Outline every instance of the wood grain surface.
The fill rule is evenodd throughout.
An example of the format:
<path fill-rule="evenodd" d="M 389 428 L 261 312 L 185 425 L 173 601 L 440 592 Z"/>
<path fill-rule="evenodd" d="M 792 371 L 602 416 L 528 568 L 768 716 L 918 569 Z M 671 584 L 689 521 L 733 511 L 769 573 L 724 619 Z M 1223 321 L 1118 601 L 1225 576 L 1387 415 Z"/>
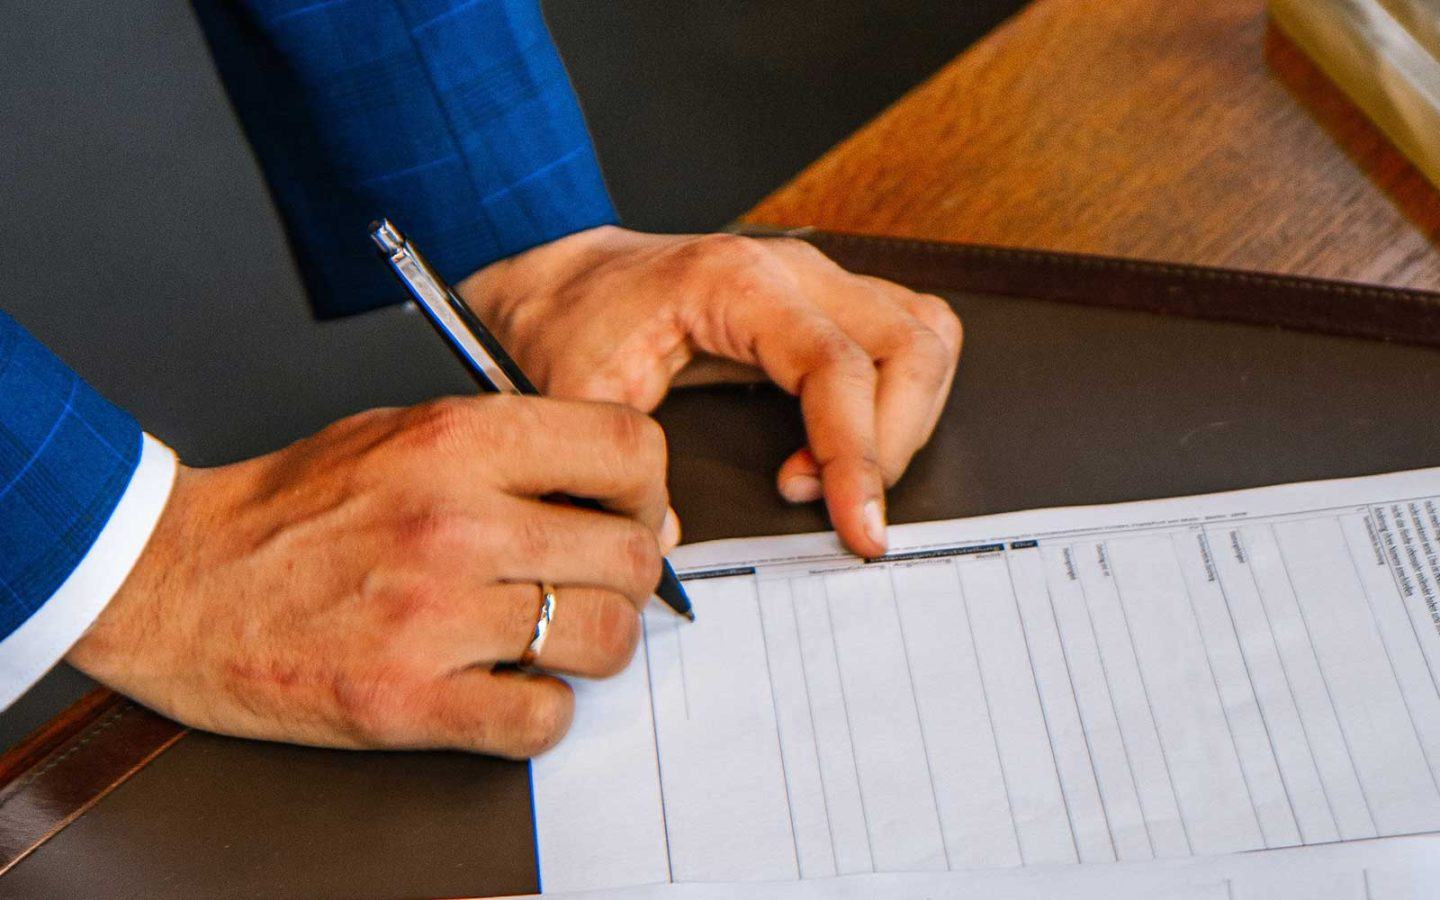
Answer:
<path fill-rule="evenodd" d="M 747 222 L 1183 262 L 1433 289 L 1440 287 L 1440 195 L 1266 18 L 1263 0 L 1038 0 L 751 211 Z"/>

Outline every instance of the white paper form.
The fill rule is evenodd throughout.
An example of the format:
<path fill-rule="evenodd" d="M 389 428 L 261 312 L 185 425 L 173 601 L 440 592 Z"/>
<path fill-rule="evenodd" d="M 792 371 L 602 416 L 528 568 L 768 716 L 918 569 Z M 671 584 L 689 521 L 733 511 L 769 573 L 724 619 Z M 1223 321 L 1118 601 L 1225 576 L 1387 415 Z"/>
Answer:
<path fill-rule="evenodd" d="M 1440 835 L 1391 838 L 1186 859 L 1079 866 L 1049 866 L 928 873 L 872 874 L 788 882 L 667 884 L 567 893 L 568 900 L 728 900 L 739 895 L 751 900 L 932 900 L 1086 900 L 1208 900 L 1431 900 L 1440 895 Z"/>
<path fill-rule="evenodd" d="M 686 883 L 566 893 L 565 900 L 734 900 L 739 897 L 749 900 L 913 900 L 1077 900 L 1234 900 L 1227 882 L 1190 883 L 1176 872 L 1134 877 L 1120 874 L 1114 880 L 1054 876 L 999 878 L 972 873 L 873 874 L 781 883 Z M 1424 894 L 1394 892 L 1373 898 L 1347 897 L 1343 900 L 1432 900 Z M 1290 897 L 1273 897 L 1266 900 L 1315 900 L 1295 894 Z"/>
<path fill-rule="evenodd" d="M 795 880 L 838 875 L 1172 858 L 1440 830 L 1440 469 L 1416 472 L 1132 504 L 1029 512 L 893 528 L 887 559 L 866 563 L 842 553 L 832 534 L 727 541 L 682 548 L 672 556 L 695 602 L 699 623 L 687 626 L 657 606 L 645 615 L 645 639 L 632 669 L 612 682 L 577 684 L 579 711 L 571 737 L 533 765 L 541 881 L 548 891 L 670 882 Z"/>

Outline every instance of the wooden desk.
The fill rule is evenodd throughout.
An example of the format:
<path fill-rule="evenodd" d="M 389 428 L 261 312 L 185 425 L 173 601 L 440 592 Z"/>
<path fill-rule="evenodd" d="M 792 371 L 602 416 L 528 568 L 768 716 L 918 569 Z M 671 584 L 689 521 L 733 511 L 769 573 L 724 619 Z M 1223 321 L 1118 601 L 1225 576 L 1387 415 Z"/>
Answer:
<path fill-rule="evenodd" d="M 1432 289 L 1440 288 L 1440 195 L 1269 21 L 1260 0 L 1039 0 L 749 212 L 747 222 L 1207 264 Z"/>

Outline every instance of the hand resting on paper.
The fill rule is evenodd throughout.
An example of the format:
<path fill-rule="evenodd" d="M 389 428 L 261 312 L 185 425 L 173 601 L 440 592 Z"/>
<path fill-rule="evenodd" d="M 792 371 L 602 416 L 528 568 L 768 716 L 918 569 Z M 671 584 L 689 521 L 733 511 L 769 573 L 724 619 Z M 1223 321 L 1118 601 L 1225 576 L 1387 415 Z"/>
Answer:
<path fill-rule="evenodd" d="M 836 530 L 852 552 L 873 557 L 885 552 L 884 489 L 898 481 L 915 452 L 930 438 L 945 403 L 961 350 L 962 325 L 946 302 L 877 278 L 849 274 L 806 242 L 782 238 L 760 240 L 730 235 L 650 235 L 607 226 L 572 235 L 487 267 L 459 285 L 458 290 L 547 395 L 620 402 L 651 412 L 671 386 L 766 376 L 800 399 L 809 441 L 779 467 L 778 489 L 791 503 L 825 499 Z"/>

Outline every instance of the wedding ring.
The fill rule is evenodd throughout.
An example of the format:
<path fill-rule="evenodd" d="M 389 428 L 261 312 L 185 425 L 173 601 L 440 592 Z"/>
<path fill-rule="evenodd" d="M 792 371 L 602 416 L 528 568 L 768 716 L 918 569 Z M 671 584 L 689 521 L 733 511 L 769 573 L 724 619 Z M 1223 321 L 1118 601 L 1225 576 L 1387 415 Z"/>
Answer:
<path fill-rule="evenodd" d="M 549 629 L 555 613 L 556 601 L 556 587 L 548 582 L 541 582 L 539 586 L 541 591 L 541 605 L 538 618 L 534 627 L 532 639 L 518 662 L 521 667 L 529 667 L 533 666 L 541 652 L 548 636 Z"/>

